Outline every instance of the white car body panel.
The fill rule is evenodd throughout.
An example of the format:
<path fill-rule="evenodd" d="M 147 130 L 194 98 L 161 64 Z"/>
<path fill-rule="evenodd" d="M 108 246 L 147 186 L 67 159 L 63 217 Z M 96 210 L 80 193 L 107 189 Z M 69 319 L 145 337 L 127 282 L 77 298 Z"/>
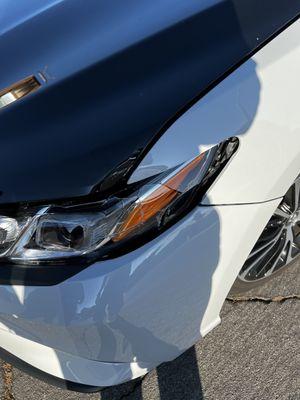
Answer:
<path fill-rule="evenodd" d="M 101 386 L 113 385 L 143 374 L 163 361 L 172 360 L 192 345 L 220 322 L 220 311 L 224 301 L 251 249 L 288 188 L 300 171 L 300 99 L 299 82 L 300 60 L 300 21 L 291 26 L 223 81 L 177 121 L 156 144 L 131 178 L 131 182 L 140 179 L 150 172 L 165 169 L 187 160 L 229 136 L 239 136 L 240 149 L 208 192 L 202 204 L 171 228 L 144 246 L 121 257 L 96 263 L 58 285 L 45 287 L 0 286 L 0 342 L 4 349 L 47 373 L 78 383 Z"/>
<path fill-rule="evenodd" d="M 278 200 L 256 205 L 198 207 L 184 219 L 156 239 L 139 249 L 116 259 L 97 263 L 59 285 L 44 287 L 0 286 L 1 301 L 0 308 L 0 333 L 1 347 L 47 373 L 79 383 L 101 386 L 113 385 L 145 373 L 164 361 L 171 360 L 191 346 L 220 322 L 219 312 L 241 266 L 267 221 L 278 204 Z M 93 371 L 87 378 L 87 371 Z"/>
<path fill-rule="evenodd" d="M 143 376 L 150 370 L 152 366 L 144 363 L 114 363 L 100 362 L 80 357 L 42 345 L 31 340 L 26 339 L 20 336 L 14 335 L 6 330 L 0 329 L 0 333 L 1 347 L 13 354 L 17 354 L 18 357 L 32 366 L 48 374 L 50 374 L 60 379 L 92 386 L 110 386 Z"/>
<path fill-rule="evenodd" d="M 130 183 L 143 178 L 152 172 L 166 169 L 188 160 L 230 136 L 237 136 L 240 140 L 240 148 L 232 161 L 208 192 L 202 204 L 233 204 L 263 202 L 283 196 L 300 172 L 300 114 L 299 110 L 300 98 L 299 76 L 300 66 L 300 21 L 298 20 L 210 92 L 172 125 L 154 146 L 131 177 Z"/>

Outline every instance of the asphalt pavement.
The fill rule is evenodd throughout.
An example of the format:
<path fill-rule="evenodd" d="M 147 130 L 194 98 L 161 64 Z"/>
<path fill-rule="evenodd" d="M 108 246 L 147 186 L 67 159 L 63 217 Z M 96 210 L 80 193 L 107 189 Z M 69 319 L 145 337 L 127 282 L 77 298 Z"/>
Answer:
<path fill-rule="evenodd" d="M 2 363 L 2 379 L 1 384 L 2 400 L 109 400 L 252 400 L 300 400 L 300 262 L 291 267 L 261 288 L 248 293 L 246 297 L 235 299 L 228 299 L 225 303 L 221 315 L 223 323 L 198 343 L 174 361 L 162 365 L 142 379 L 115 387 L 105 389 L 101 393 L 86 395 L 54 388 L 31 377 L 5 363 Z"/>

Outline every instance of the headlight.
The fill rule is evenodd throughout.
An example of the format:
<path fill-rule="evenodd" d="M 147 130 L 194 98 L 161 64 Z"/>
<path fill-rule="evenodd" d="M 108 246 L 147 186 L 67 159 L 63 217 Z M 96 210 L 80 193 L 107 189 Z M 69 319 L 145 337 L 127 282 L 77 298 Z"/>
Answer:
<path fill-rule="evenodd" d="M 78 204 L 61 204 L 22 208 L 16 212 L 7 213 L 0 216 L 0 257 L 15 263 L 33 265 L 43 263 L 68 263 L 76 258 L 91 260 L 103 258 L 116 253 L 125 252 L 150 240 L 188 213 L 200 200 L 207 188 L 219 173 L 235 151 L 238 145 L 238 139 L 232 138 L 181 165 L 140 184 L 139 187 L 131 185 L 119 193 L 106 199 Z"/>

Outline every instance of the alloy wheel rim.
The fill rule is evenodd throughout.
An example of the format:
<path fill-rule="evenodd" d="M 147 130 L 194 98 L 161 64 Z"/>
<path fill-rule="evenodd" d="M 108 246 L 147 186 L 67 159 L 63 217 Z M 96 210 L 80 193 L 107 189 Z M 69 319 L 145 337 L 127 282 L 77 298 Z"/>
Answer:
<path fill-rule="evenodd" d="M 287 193 L 271 218 L 250 254 L 240 272 L 239 276 L 240 280 L 247 282 L 251 282 L 263 279 L 270 276 L 293 261 L 300 253 L 300 175 Z"/>

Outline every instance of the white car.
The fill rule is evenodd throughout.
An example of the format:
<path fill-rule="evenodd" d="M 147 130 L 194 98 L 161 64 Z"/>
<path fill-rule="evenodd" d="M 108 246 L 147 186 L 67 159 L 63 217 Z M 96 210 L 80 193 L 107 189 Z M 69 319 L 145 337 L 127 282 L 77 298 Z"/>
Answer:
<path fill-rule="evenodd" d="M 78 391 L 94 391 L 142 376 L 163 362 L 174 359 L 220 323 L 220 311 L 228 292 L 240 294 L 264 283 L 296 260 L 300 252 L 300 1 L 263 0 L 184 0 L 125 1 L 39 0 L 1 0 L 0 7 L 0 287 L 0 357 L 52 383 Z"/>

